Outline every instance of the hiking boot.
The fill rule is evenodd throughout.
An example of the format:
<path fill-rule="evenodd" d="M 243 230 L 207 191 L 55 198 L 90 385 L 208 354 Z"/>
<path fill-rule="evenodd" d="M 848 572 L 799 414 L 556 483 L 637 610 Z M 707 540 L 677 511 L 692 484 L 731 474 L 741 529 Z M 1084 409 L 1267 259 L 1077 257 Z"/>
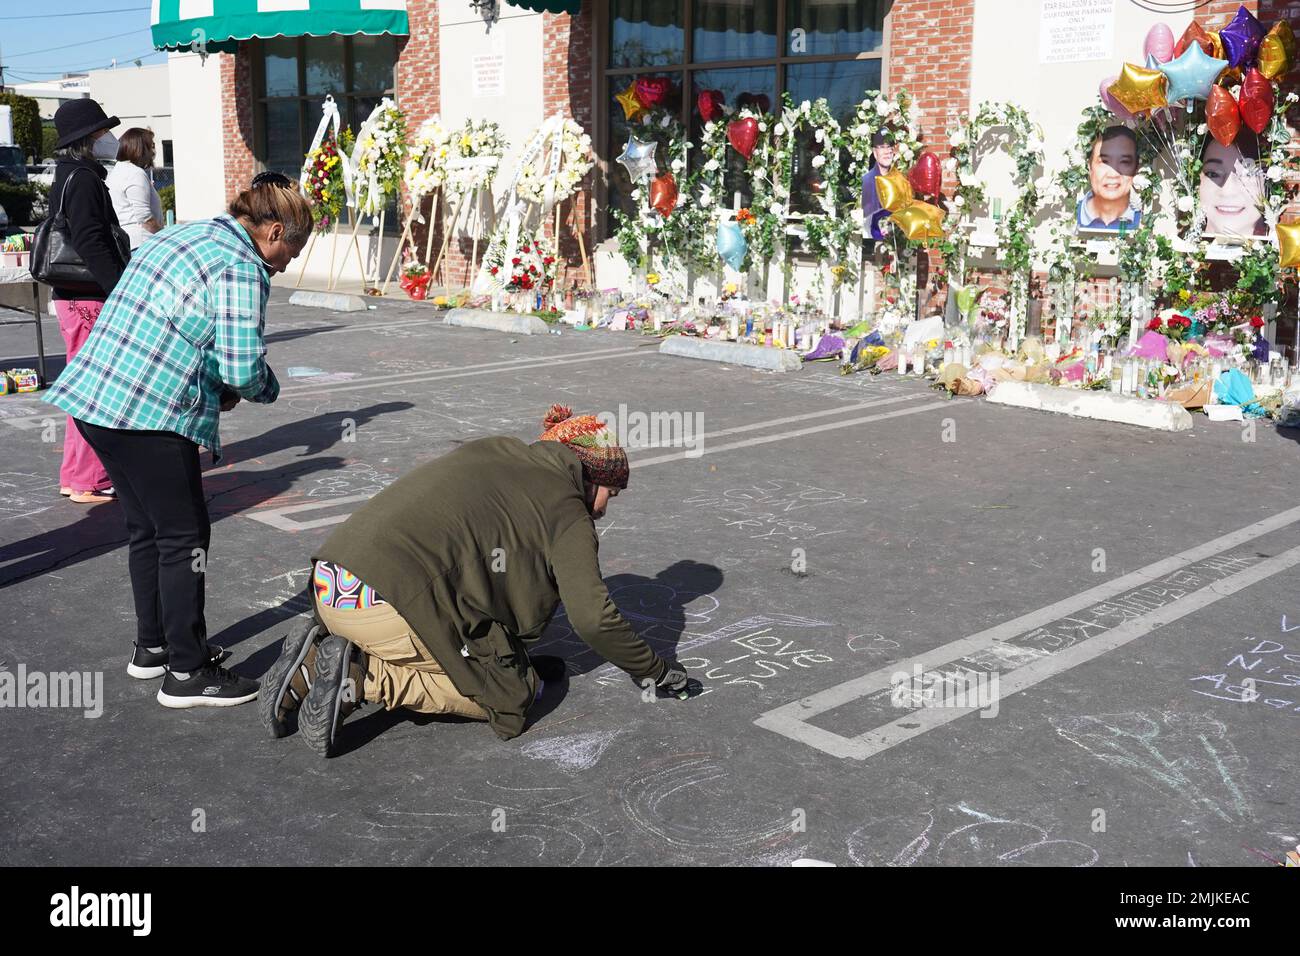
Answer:
<path fill-rule="evenodd" d="M 163 676 L 167 669 L 169 658 L 169 649 L 165 647 L 154 649 L 135 645 L 127 669 L 128 676 L 138 679 L 151 679 Z M 230 656 L 230 652 L 216 645 L 208 645 L 209 656 L 208 662 L 217 666 L 222 663 Z"/>
<path fill-rule="evenodd" d="M 193 673 L 182 675 L 168 669 L 157 695 L 158 702 L 167 708 L 188 708 L 200 706 L 227 707 L 242 704 L 253 700 L 258 696 L 259 682 L 234 674 L 219 665 L 209 663 Z"/>
<path fill-rule="evenodd" d="M 263 678 L 263 688 L 259 696 L 259 713 L 262 722 L 274 738 L 282 738 L 292 732 L 291 719 L 307 696 L 313 682 L 318 645 L 328 633 L 322 626 L 312 623 L 285 637 L 280 657 Z"/>
<path fill-rule="evenodd" d="M 311 687 L 299 710 L 299 728 L 303 739 L 320 757 L 334 756 L 337 731 L 348 715 L 363 703 L 364 684 L 366 675 L 365 654 L 353 644 L 335 635 L 329 635 L 317 647 L 315 658 L 315 672 Z"/>

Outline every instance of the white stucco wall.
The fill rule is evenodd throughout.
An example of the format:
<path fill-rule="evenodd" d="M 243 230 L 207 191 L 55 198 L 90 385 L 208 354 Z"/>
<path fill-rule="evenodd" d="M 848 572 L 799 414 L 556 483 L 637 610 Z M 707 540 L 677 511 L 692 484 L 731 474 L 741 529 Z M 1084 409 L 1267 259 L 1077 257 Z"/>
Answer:
<path fill-rule="evenodd" d="M 172 134 L 177 201 L 177 220 L 182 221 L 216 216 L 224 210 L 224 157 L 221 122 L 223 113 L 219 55 L 209 56 L 205 62 L 195 53 L 173 54 L 168 59 L 166 80 L 171 102 L 179 106 L 172 119 Z"/>
<path fill-rule="evenodd" d="M 163 159 L 161 144 L 162 140 L 173 140 L 173 131 L 168 63 L 140 67 L 125 66 L 110 70 L 93 71 L 89 74 L 90 97 L 101 104 L 107 113 L 119 117 L 122 125 L 115 131 L 119 134 L 128 127 L 152 128 L 158 145 L 157 165 L 162 165 Z"/>

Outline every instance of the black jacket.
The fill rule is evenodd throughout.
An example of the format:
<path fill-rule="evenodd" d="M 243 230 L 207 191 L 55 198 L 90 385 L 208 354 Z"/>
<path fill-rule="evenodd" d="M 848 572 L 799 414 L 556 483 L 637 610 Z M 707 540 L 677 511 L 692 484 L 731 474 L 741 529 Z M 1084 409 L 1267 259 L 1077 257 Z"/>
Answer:
<path fill-rule="evenodd" d="M 117 249 L 111 227 L 119 223 L 105 181 L 107 172 L 99 162 L 62 157 L 57 161 L 55 177 L 48 196 L 49 214 L 53 215 L 62 197 L 62 208 L 69 225 L 69 237 L 72 245 L 96 279 L 102 290 L 100 294 L 53 289 L 54 298 L 104 300 L 112 292 L 126 266 Z"/>

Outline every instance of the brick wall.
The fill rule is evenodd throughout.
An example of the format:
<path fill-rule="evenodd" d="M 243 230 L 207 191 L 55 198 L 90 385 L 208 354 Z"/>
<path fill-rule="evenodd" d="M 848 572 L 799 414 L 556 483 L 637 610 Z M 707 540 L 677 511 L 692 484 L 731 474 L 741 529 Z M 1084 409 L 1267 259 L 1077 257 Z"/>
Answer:
<path fill-rule="evenodd" d="M 221 121 L 224 153 L 224 182 L 227 203 L 248 184 L 259 168 L 253 152 L 253 116 L 252 57 L 242 45 L 237 54 L 220 54 L 220 63 L 223 110 Z"/>
<path fill-rule="evenodd" d="M 407 119 L 408 129 L 413 132 L 423 121 L 441 110 L 439 7 L 439 0 L 408 0 L 407 6 L 410 34 L 399 46 L 396 73 L 396 98 Z M 425 224 L 414 223 L 414 240 L 421 259 L 426 243 L 428 225 L 431 220 L 432 200 L 426 198 L 424 212 Z M 433 257 L 437 255 L 437 249 L 442 237 L 440 228 L 434 235 Z M 409 201 L 402 207 L 409 211 Z"/>
<path fill-rule="evenodd" d="M 969 111 L 971 63 L 975 0 L 899 0 L 892 7 L 889 41 L 888 89 L 895 92 L 905 87 L 914 99 L 922 127 L 922 140 L 942 157 L 947 155 L 947 130 L 957 117 Z M 955 185 L 952 174 L 945 172 L 944 189 L 950 194 Z"/>
<path fill-rule="evenodd" d="M 594 43 L 592 1 L 588 0 L 578 15 L 548 14 L 543 15 L 543 112 L 548 117 L 558 113 L 570 117 L 599 140 L 592 126 L 592 111 L 595 77 L 593 71 Z M 594 234 L 592 230 L 593 174 L 588 175 L 573 198 L 563 206 L 562 215 L 574 228 L 561 227 L 560 254 L 560 271 L 557 278 L 557 287 L 566 287 L 576 280 L 581 285 L 585 283 L 579 246 L 573 231 L 581 228 L 588 257 L 592 255 Z"/>

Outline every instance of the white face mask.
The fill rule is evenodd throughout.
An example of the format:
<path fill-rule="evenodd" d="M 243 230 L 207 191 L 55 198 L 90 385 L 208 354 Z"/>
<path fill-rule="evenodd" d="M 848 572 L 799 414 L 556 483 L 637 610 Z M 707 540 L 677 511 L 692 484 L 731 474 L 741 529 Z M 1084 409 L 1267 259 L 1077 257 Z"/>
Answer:
<path fill-rule="evenodd" d="M 119 147 L 119 142 L 112 132 L 107 132 L 102 136 L 93 141 L 93 155 L 97 158 L 107 160 L 116 160 Z"/>

